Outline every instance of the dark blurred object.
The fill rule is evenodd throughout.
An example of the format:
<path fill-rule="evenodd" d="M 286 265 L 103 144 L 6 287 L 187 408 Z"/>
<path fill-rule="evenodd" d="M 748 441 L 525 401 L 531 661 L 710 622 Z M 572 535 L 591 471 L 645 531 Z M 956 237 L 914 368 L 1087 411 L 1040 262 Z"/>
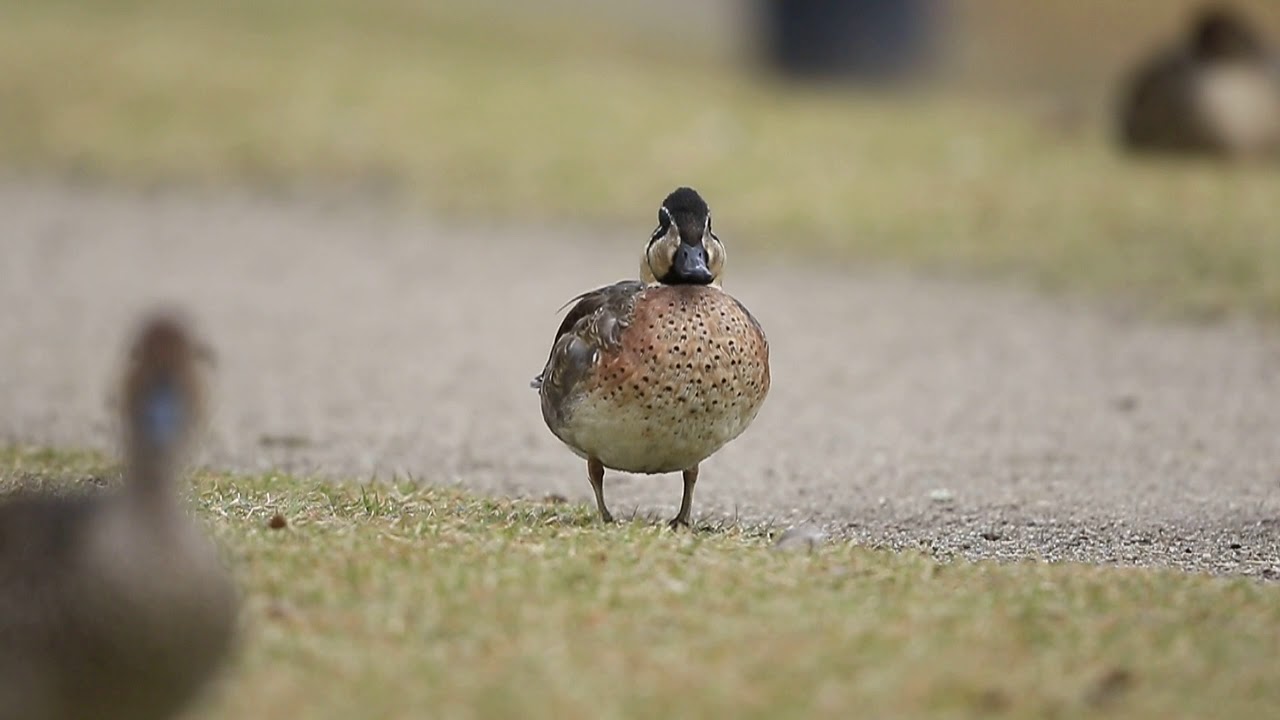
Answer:
<path fill-rule="evenodd" d="M 896 80 L 920 68 L 932 54 L 940 0 L 759 0 L 760 29 L 768 63 L 787 76 L 809 79 L 864 81 Z"/>
<path fill-rule="evenodd" d="M 1242 158 L 1280 155 L 1280 58 L 1266 43 L 1252 23 L 1232 10 L 1211 5 L 1197 13 L 1180 44 L 1162 51 L 1141 65 L 1123 89 L 1120 113 L 1120 140 L 1128 149 L 1140 152 L 1211 155 Z"/>
<path fill-rule="evenodd" d="M 181 469 L 201 421 L 203 393 L 197 367 L 200 348 L 178 319 L 160 315 L 148 322 L 135 344 L 123 382 L 124 486 L 117 491 L 74 495 L 27 492 L 0 501 L 0 720 L 161 720 L 177 716 L 207 684 L 230 655 L 237 614 L 237 593 L 215 547 L 186 513 Z"/>

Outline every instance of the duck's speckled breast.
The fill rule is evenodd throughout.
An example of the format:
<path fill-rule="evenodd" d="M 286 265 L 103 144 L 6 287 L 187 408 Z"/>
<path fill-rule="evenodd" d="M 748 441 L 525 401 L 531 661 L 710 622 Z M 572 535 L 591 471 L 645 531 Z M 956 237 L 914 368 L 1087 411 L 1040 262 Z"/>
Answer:
<path fill-rule="evenodd" d="M 600 348 L 590 372 L 583 375 L 554 432 L 579 454 L 598 457 L 606 466 L 625 471 L 645 473 L 673 472 L 698 464 L 745 430 L 757 413 L 770 387 L 768 344 L 759 324 L 737 300 L 717 288 L 704 286 L 656 286 L 639 291 L 615 346 Z"/>

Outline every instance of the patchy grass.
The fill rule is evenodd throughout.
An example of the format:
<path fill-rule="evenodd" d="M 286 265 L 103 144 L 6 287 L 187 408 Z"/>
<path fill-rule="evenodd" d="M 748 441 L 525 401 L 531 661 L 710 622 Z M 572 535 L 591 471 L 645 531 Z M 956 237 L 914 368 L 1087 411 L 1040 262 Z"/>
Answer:
<path fill-rule="evenodd" d="M 871 717 L 1078 717 L 1267 717 L 1280 708 L 1280 587 L 1174 573 L 1044 564 L 944 564 L 917 554 L 893 554 L 837 544 L 810 555 L 772 553 L 764 536 L 739 528 L 676 534 L 644 523 L 599 527 L 588 508 L 487 499 L 415 484 L 336 485 L 280 476 L 238 477 L 202 472 L 195 475 L 194 501 L 239 575 L 246 596 L 244 653 L 203 717 L 385 718 L 576 717 L 848 717 L 851 711 Z M 115 475 L 103 461 L 90 455 L 11 449 L 0 453 L 0 487 L 36 483 L 59 487 Z M 288 522 L 282 530 L 268 527 L 277 513 Z"/>
<path fill-rule="evenodd" d="M 823 253 L 1008 278 L 1058 289 L 1110 293 L 1184 313 L 1211 315 L 1237 310 L 1280 316 L 1280 172 L 1192 163 L 1131 162 L 1114 155 L 1106 140 L 1106 110 L 1097 103 L 1060 112 L 1033 104 L 953 95 L 884 98 L 787 88 L 744 72 L 721 53 L 701 50 L 694 28 L 666 27 L 655 43 L 652 24 L 600 23 L 562 3 L 545 12 L 495 11 L 493 3 L 321 0 L 301 6 L 282 0 L 245 2 L 51 0 L 0 3 L 0 164 L 23 171 L 82 174 L 132 182 L 327 183 L 388 185 L 438 211 L 475 216 L 620 223 L 647 232 L 657 199 L 678 182 L 700 186 L 714 203 L 723 237 L 774 251 Z M 1144 46 L 1123 29 L 1168 32 L 1177 22 L 1149 23 L 1141 13 L 1112 11 L 1118 21 L 1102 32 L 1063 3 L 1038 26 L 1056 63 L 1076 50 L 1060 38 L 1106 37 L 1106 58 L 1129 59 Z M 984 14 L 968 2 L 958 21 L 971 32 L 963 54 L 995 68 L 991 47 L 1008 49 L 1000 65 L 1021 67 L 1035 43 L 1011 28 L 1012 19 L 1037 17 L 1003 3 Z M 1031 73 L 1045 97 L 1055 96 L 1042 74 Z M 990 42 L 974 42 L 973 28 L 991 28 Z"/>

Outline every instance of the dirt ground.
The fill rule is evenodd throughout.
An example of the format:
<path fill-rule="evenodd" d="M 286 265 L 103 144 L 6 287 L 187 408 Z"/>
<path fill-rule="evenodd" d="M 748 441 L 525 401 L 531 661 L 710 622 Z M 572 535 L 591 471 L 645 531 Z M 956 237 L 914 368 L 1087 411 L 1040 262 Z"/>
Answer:
<path fill-rule="evenodd" d="M 773 390 L 753 428 L 703 466 L 694 515 L 790 525 L 809 522 L 858 542 L 982 558 L 1042 558 L 1149 565 L 1280 578 L 1280 337 L 1243 321 L 1209 326 L 1158 323 L 1010 289 L 784 262 L 758 252 L 734 255 L 732 218 L 717 218 L 731 255 L 726 287 L 755 312 L 772 340 Z M 218 352 L 212 427 L 201 462 L 251 472 L 269 469 L 357 478 L 405 476 L 500 493 L 591 501 L 583 465 L 544 428 L 529 380 L 542 367 L 561 304 L 584 289 L 633 275 L 652 209 L 639 206 L 634 223 L 611 230 L 453 226 L 349 196 L 286 197 L 267 193 L 127 192 L 9 179 L 0 190 L 0 441 L 110 449 L 114 439 L 109 393 L 127 334 L 140 311 L 159 301 L 184 306 Z M 679 477 L 609 474 L 605 487 L 615 514 L 670 515 L 681 497 Z"/>

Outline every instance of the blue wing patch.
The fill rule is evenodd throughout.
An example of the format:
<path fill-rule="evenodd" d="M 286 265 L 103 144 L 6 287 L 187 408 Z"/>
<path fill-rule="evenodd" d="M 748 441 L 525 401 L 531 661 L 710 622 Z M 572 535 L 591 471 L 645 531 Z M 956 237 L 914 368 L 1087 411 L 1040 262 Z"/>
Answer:
<path fill-rule="evenodd" d="M 183 400 L 172 382 L 165 380 L 155 383 L 148 391 L 143 405 L 141 421 L 143 434 L 149 444 L 158 447 L 170 446 L 177 440 L 181 432 L 185 415 Z"/>

